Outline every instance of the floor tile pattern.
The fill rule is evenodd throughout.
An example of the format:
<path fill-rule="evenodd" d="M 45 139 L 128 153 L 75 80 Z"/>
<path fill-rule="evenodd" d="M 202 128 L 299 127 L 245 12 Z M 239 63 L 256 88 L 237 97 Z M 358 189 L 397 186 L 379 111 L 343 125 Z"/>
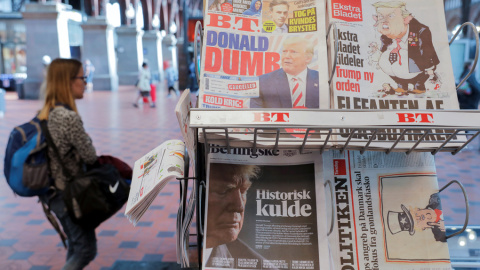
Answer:
<path fill-rule="evenodd" d="M 117 156 L 133 166 L 134 161 L 164 141 L 170 139 L 182 139 L 174 112 L 177 98 L 169 98 L 160 90 L 157 95 L 157 109 L 146 106 L 138 109 L 131 106 L 136 97 L 136 91 L 131 87 L 120 87 L 119 92 L 96 91 L 86 94 L 83 100 L 78 101 L 77 105 L 87 131 L 92 138 L 98 154 L 107 154 Z M 175 245 L 176 241 L 175 228 L 179 197 L 178 192 L 178 183 L 172 182 L 165 187 L 142 218 L 141 222 L 135 227 L 123 216 L 124 208 L 97 228 L 98 256 L 86 269 L 91 270 L 122 269 L 175 269 L 176 255 Z M 3 162 L 0 163 L 0 269 L 39 270 L 55 270 L 61 268 L 65 260 L 66 252 L 57 235 L 46 220 L 37 199 L 16 197 L 7 186 L 3 173 Z M 458 178 L 466 187 L 470 202 L 470 224 L 480 225 L 480 151 L 479 139 L 470 147 L 455 156 L 447 153 L 436 154 L 436 164 L 440 187 L 446 184 L 451 180 Z M 7 93 L 7 110 L 4 118 L 0 118 L 0 161 L 4 160 L 4 151 L 10 131 L 13 127 L 29 120 L 41 106 L 40 101 L 24 100 L 17 100 L 14 93 Z M 441 193 L 446 225 L 463 225 L 465 210 L 462 194 L 455 185 Z"/>

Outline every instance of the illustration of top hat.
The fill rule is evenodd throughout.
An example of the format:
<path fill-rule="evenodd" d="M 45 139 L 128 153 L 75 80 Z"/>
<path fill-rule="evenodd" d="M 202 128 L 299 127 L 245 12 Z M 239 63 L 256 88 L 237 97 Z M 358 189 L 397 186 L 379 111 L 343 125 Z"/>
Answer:
<path fill-rule="evenodd" d="M 414 222 L 411 214 L 409 210 L 402 204 L 401 203 L 401 207 L 403 211 L 404 212 L 399 212 L 389 211 L 388 214 L 387 219 L 388 227 L 391 233 L 394 234 L 398 233 L 402 231 L 409 231 L 410 235 L 414 235 L 415 234 L 414 227 Z"/>

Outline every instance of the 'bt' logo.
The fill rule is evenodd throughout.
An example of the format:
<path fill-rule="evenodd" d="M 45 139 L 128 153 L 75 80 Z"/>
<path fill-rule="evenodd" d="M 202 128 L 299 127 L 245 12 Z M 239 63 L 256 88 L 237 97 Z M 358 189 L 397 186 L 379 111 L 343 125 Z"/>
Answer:
<path fill-rule="evenodd" d="M 254 122 L 289 122 L 289 113 L 285 112 L 277 112 L 271 113 L 261 112 L 257 112 L 255 113 L 254 114 Z"/>
<path fill-rule="evenodd" d="M 433 114 L 431 113 L 397 113 L 398 117 L 398 122 L 401 123 L 433 123 Z"/>

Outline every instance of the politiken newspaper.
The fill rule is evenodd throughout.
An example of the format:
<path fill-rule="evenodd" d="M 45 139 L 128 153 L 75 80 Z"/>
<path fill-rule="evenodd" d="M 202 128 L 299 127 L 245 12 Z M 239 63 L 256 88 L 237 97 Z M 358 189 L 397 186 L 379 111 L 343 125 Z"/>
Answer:
<path fill-rule="evenodd" d="M 398 153 L 366 152 L 362 155 L 357 151 L 329 151 L 323 154 L 324 178 L 333 182 L 335 207 L 335 227 L 329 238 L 330 249 L 333 259 L 332 269 L 350 270 L 355 269 L 379 269 L 392 270 L 401 269 L 444 270 L 451 269 L 448 247 L 446 241 L 444 221 L 435 169 L 434 157 L 429 153 L 413 153 L 409 155 Z M 330 203 L 328 192 L 326 203 Z"/>
<path fill-rule="evenodd" d="M 321 0 L 281 1 L 266 0 L 262 1 L 252 0 L 217 1 L 224 4 L 215 5 L 216 1 L 205 1 L 204 31 L 201 67 L 201 80 L 199 100 L 199 108 L 232 108 L 236 109 L 251 108 L 319 108 L 328 109 L 330 105 L 328 86 L 327 49 L 325 31 L 325 2 Z M 297 83 L 305 89 L 299 102 L 295 102 L 296 96 L 292 96 L 291 91 Z"/>
<path fill-rule="evenodd" d="M 320 153 L 299 154 L 298 150 L 280 150 L 249 153 L 236 150 L 236 154 L 226 154 L 226 149 L 213 149 L 208 158 L 206 211 L 205 232 L 203 246 L 203 269 L 330 269 L 324 195 L 324 184 L 322 178 L 322 162 Z"/>

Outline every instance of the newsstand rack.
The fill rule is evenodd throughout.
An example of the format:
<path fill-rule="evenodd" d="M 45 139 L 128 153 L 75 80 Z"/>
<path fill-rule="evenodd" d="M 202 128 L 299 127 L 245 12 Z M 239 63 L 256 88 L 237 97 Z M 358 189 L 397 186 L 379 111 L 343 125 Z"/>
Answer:
<path fill-rule="evenodd" d="M 196 211 L 196 245 L 198 252 L 199 269 L 202 269 L 202 249 L 206 186 L 206 160 L 212 146 L 226 148 L 227 154 L 234 148 L 244 148 L 254 152 L 258 149 L 297 149 L 301 153 L 315 151 L 322 153 L 329 150 L 359 150 L 362 154 L 366 151 L 401 152 L 408 154 L 415 152 L 430 152 L 434 155 L 440 152 L 448 152 L 454 155 L 466 147 L 475 139 L 480 137 L 480 112 L 472 110 L 340 110 L 248 109 L 239 110 L 227 109 L 207 109 L 191 108 L 189 114 L 190 127 L 195 137 L 195 161 L 194 176 L 178 180 L 194 180 Z M 473 68 L 466 78 L 460 82 L 459 87 L 472 74 L 478 59 L 479 43 L 478 33 L 473 23 L 464 23 L 450 41 L 450 45 L 465 26 L 470 26 L 476 34 L 477 50 Z M 201 23 L 197 22 L 195 31 L 194 56 L 196 60 L 201 49 L 203 34 Z M 467 228 L 469 214 L 468 200 L 465 190 L 460 182 L 453 180 L 441 189 L 440 192 L 453 183 L 458 183 L 464 195 L 466 206 L 466 217 L 463 229 L 454 233 L 446 238 L 460 234 Z M 185 201 L 188 185 L 184 185 L 180 193 Z M 198 81 L 200 80 L 198 64 L 195 60 Z M 185 166 L 187 172 L 189 164 L 187 156 Z"/>

